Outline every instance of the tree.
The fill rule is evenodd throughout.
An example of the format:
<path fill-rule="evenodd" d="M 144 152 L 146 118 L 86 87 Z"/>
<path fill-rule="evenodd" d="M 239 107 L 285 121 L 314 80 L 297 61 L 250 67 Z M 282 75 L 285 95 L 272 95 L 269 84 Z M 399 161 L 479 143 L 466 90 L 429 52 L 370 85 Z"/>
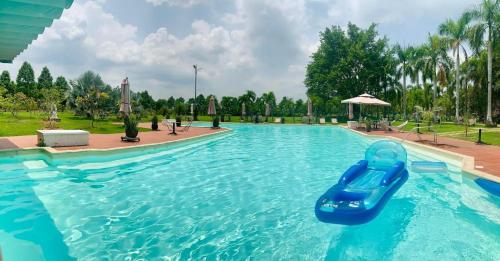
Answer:
<path fill-rule="evenodd" d="M 11 94 L 15 93 L 15 86 L 11 81 L 10 75 L 8 71 L 4 70 L 0 76 L 0 86 L 3 86 L 6 90 L 7 93 L 11 93 Z"/>
<path fill-rule="evenodd" d="M 44 88 L 40 90 L 41 95 L 40 102 L 41 108 L 44 112 L 48 119 L 50 116 L 50 112 L 52 111 L 52 107 L 53 105 L 58 106 L 60 103 L 61 98 L 60 94 L 58 90 L 54 88 Z"/>
<path fill-rule="evenodd" d="M 254 104 L 256 100 L 256 93 L 250 90 L 247 90 L 244 94 L 238 97 L 239 106 L 241 109 L 241 105 L 244 103 L 245 103 L 246 115 L 249 115 L 257 113 L 254 107 Z"/>
<path fill-rule="evenodd" d="M 147 92 L 149 91 L 138 92 L 139 98 L 139 104 L 146 110 L 154 110 L 155 108 L 155 102 L 151 95 Z"/>
<path fill-rule="evenodd" d="M 339 26 L 333 26 L 320 33 L 320 44 L 316 52 L 312 54 L 311 61 L 307 66 L 305 81 L 308 96 L 315 96 L 322 100 L 321 104 L 326 104 L 326 102 L 337 96 L 343 99 L 350 98 L 366 92 L 376 96 L 383 93 L 385 94 L 387 88 L 392 84 L 395 66 L 393 62 L 394 58 L 388 45 L 388 40 L 384 37 L 379 37 L 374 24 L 364 30 L 349 22 L 346 32 Z M 325 110 L 324 105 L 320 110 Z M 320 111 L 317 113 L 324 113 Z"/>
<path fill-rule="evenodd" d="M 91 86 L 88 93 L 82 96 L 78 96 L 76 99 L 76 104 L 84 110 L 87 114 L 91 121 L 91 127 L 94 127 L 95 116 L 101 115 L 105 109 L 106 102 L 109 98 L 109 96 L 106 92 L 102 92 L 97 86 Z"/>
<path fill-rule="evenodd" d="M 397 71 L 397 74 L 398 78 L 402 78 L 403 85 L 402 86 L 402 102 L 403 116 L 406 121 L 407 118 L 407 97 L 406 93 L 407 89 L 406 83 L 407 73 L 407 69 L 410 57 L 414 49 L 410 48 L 403 48 L 399 45 L 396 45 L 395 50 L 396 48 L 397 61 L 400 65 Z"/>
<path fill-rule="evenodd" d="M 499 37 L 500 31 L 500 0 L 483 0 L 481 4 L 469 12 L 472 18 L 476 20 L 478 23 L 471 28 L 472 41 L 476 46 L 481 43 L 484 36 L 486 33 L 487 43 L 486 41 L 488 58 L 488 90 L 487 109 L 486 124 L 493 124 L 492 117 L 492 78 L 493 40 Z"/>
<path fill-rule="evenodd" d="M 456 97 L 455 110 L 455 119 L 458 124 L 459 120 L 459 111 L 460 83 L 460 54 L 461 48 L 465 53 L 464 43 L 468 37 L 468 25 L 471 19 L 469 13 L 465 13 L 456 21 L 449 19 L 439 26 L 439 33 L 445 37 L 444 39 L 452 50 L 455 57 L 455 93 Z"/>
<path fill-rule="evenodd" d="M 53 86 L 53 78 L 48 68 L 47 67 L 43 67 L 40 75 L 38 78 L 38 89 L 45 89 L 52 88 Z"/>
<path fill-rule="evenodd" d="M 29 63 L 25 61 L 19 70 L 16 80 L 18 91 L 24 93 L 26 96 L 31 97 L 36 97 L 37 95 L 34 72 L 32 67 Z"/>
<path fill-rule="evenodd" d="M 433 88 L 433 106 L 437 105 L 436 103 L 438 91 L 438 74 L 442 74 L 447 68 L 447 63 L 446 42 L 441 38 L 437 35 L 428 35 L 428 42 L 425 49 L 425 54 L 422 59 L 425 61 L 425 68 L 430 76 Z"/>
<path fill-rule="evenodd" d="M 69 85 L 65 78 L 62 76 L 58 76 L 60 77 L 57 77 L 55 82 L 54 85 L 55 87 L 58 91 L 61 98 L 62 105 L 66 105 L 68 96 L 68 93 L 70 89 Z"/>

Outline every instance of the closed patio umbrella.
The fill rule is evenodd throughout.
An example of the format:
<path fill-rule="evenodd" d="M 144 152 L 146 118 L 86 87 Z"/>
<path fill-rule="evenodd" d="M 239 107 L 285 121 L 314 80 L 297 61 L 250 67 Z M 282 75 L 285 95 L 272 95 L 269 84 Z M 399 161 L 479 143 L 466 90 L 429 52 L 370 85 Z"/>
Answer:
<path fill-rule="evenodd" d="M 312 102 L 309 98 L 308 100 L 307 103 L 307 116 L 311 117 L 313 115 L 312 108 Z"/>
<path fill-rule="evenodd" d="M 266 103 L 265 106 L 265 115 L 267 118 L 270 114 L 270 107 L 268 103 Z"/>
<path fill-rule="evenodd" d="M 348 119 L 352 120 L 354 118 L 353 109 L 353 104 L 351 103 L 349 103 L 349 109 L 348 107 L 349 111 L 348 114 Z"/>
<path fill-rule="evenodd" d="M 246 110 L 245 103 L 242 103 L 242 110 L 241 108 L 242 113 L 241 111 L 242 116 L 245 116 L 246 114 Z"/>
<path fill-rule="evenodd" d="M 190 106 L 190 111 L 191 115 L 194 115 L 194 105 L 192 102 Z"/>
<path fill-rule="evenodd" d="M 132 112 L 130 102 L 130 88 L 129 84 L 128 77 L 122 81 L 121 88 L 121 96 L 120 109 L 119 111 L 125 115 L 129 115 Z"/>
<path fill-rule="evenodd" d="M 214 98 L 215 97 L 211 96 L 208 108 L 208 110 L 207 114 L 211 116 L 217 115 L 216 114 L 216 108 Z"/>

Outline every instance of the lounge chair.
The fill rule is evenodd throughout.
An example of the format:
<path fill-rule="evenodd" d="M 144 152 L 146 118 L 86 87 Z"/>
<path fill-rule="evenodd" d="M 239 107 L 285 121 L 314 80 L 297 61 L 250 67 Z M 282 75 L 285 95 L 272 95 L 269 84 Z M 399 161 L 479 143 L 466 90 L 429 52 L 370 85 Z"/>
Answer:
<path fill-rule="evenodd" d="M 189 131 L 189 129 L 191 126 L 193 121 L 190 119 L 184 127 L 181 127 L 183 128 L 178 130 L 181 132 L 185 132 Z"/>
<path fill-rule="evenodd" d="M 162 125 L 168 127 L 166 128 L 170 131 L 172 131 L 172 124 L 175 123 L 175 119 L 165 119 L 162 121 Z"/>
<path fill-rule="evenodd" d="M 281 123 L 281 119 L 282 118 L 278 117 L 274 119 L 274 123 Z"/>
<path fill-rule="evenodd" d="M 326 123 L 325 118 L 320 118 L 319 121 L 320 124 L 325 124 Z"/>
<path fill-rule="evenodd" d="M 384 122 L 381 124 L 382 128 L 386 131 L 391 131 L 396 130 L 400 132 L 402 132 L 403 128 L 408 124 L 408 120 L 397 126 L 390 126 L 385 122 Z"/>
<path fill-rule="evenodd" d="M 337 118 L 331 118 L 331 123 L 334 124 L 338 124 L 338 122 Z"/>
<path fill-rule="evenodd" d="M 353 129 L 359 128 L 358 127 L 358 122 L 356 121 L 349 121 L 347 122 L 348 128 Z"/>

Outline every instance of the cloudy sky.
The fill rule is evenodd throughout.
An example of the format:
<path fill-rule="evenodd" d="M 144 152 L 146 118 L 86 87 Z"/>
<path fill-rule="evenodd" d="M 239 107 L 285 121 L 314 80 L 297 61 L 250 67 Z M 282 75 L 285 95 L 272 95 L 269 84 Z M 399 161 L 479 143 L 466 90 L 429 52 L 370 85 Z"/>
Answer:
<path fill-rule="evenodd" d="M 435 32 L 437 25 L 447 18 L 456 18 L 466 9 L 477 4 L 479 0 L 332 0 L 119 0 L 75 0 L 74 4 L 56 22 L 10 65 L 0 63 L 0 70 L 9 70 L 14 78 L 22 61 L 30 61 L 38 74 L 43 66 L 48 66 L 54 76 L 63 75 L 72 80 L 87 70 L 92 70 L 100 74 L 107 83 L 117 87 L 123 77 L 128 76 L 134 91 L 147 90 L 156 98 L 175 96 L 192 97 L 194 77 L 192 65 L 197 63 L 202 69 L 199 74 L 199 92 L 204 94 L 229 95 L 237 96 L 249 88 L 258 94 L 272 90 L 278 97 L 285 96 L 300 98 L 305 97 L 304 76 L 309 57 L 318 45 L 318 33 L 328 26 L 337 25 L 344 27 L 350 21 L 364 27 L 373 22 L 378 24 L 380 33 L 390 38 L 391 42 L 409 45 L 425 42 L 428 32 Z"/>

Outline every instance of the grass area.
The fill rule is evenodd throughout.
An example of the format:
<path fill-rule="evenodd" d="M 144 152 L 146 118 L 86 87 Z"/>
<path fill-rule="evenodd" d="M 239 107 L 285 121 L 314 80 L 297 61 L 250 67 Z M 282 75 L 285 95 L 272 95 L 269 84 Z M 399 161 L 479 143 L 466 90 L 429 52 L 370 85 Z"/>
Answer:
<path fill-rule="evenodd" d="M 9 136 L 32 135 L 36 134 L 36 130 L 43 129 L 48 125 L 44 122 L 45 116 L 38 114 L 34 114 L 30 116 L 30 114 L 26 112 L 19 112 L 16 118 L 9 113 L 0 113 L 0 136 Z M 107 119 L 94 121 L 94 127 L 91 126 L 91 120 L 81 116 L 76 116 L 71 112 L 59 112 L 58 115 L 61 120 L 60 122 L 56 123 L 55 127 L 59 129 L 77 129 L 86 130 L 92 133 L 102 134 L 117 133 L 121 133 L 125 131 L 122 125 L 113 124 L 113 122 L 121 122 L 122 120 L 115 117 L 111 117 Z M 140 131 L 149 131 L 149 129 L 140 128 Z"/>
<path fill-rule="evenodd" d="M 474 142 L 478 141 L 478 129 L 481 128 L 482 130 L 482 141 L 488 144 L 500 146 L 500 128 L 495 128 L 487 127 L 483 124 L 477 124 L 474 126 L 469 127 L 467 137 L 465 134 L 465 125 L 458 125 L 454 123 L 442 123 L 440 124 L 432 124 L 433 128 L 440 136 L 444 136 L 454 138 L 465 140 L 474 141 Z M 409 131 L 413 129 L 417 124 L 413 122 L 409 122 L 404 128 L 404 131 Z M 425 133 L 429 133 L 428 128 L 422 128 L 421 132 Z M 391 125 L 397 126 L 403 122 L 395 122 Z"/>

